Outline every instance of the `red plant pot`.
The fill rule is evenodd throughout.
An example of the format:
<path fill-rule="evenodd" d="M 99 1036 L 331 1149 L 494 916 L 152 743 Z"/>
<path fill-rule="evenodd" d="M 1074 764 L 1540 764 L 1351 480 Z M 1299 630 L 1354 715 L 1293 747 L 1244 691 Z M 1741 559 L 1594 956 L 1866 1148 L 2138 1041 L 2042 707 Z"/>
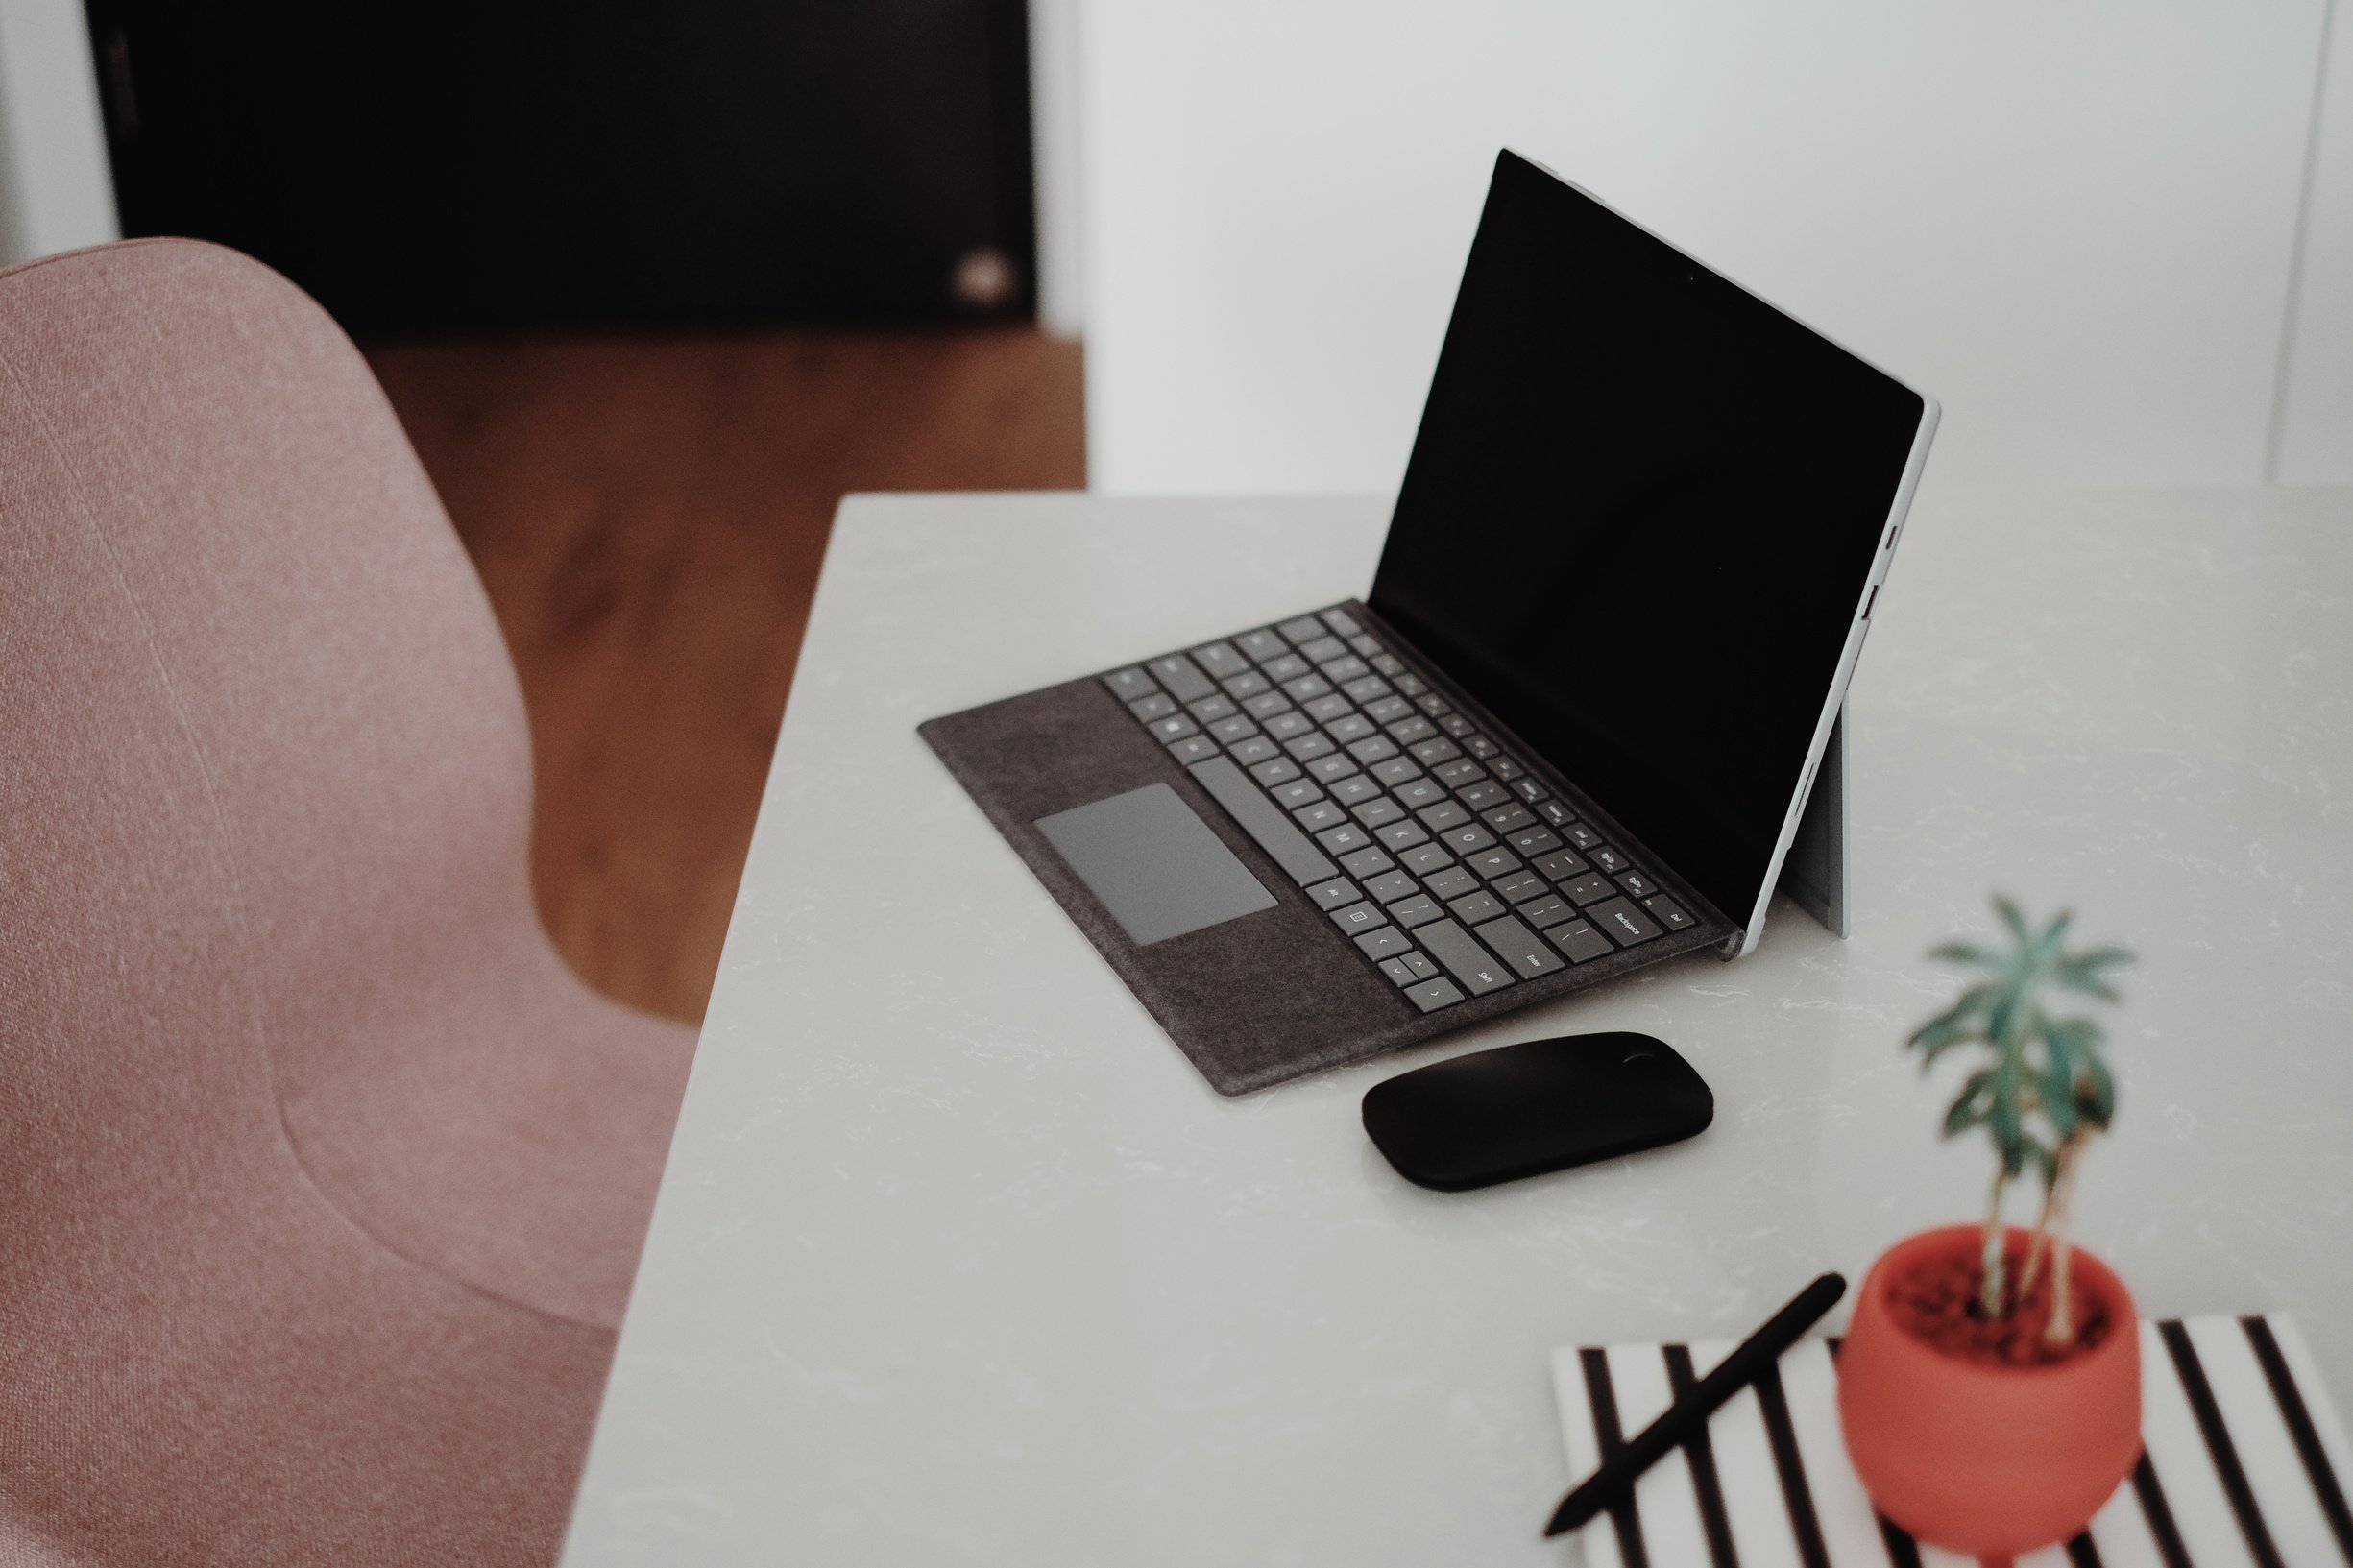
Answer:
<path fill-rule="evenodd" d="M 2142 1449 L 2140 1339 L 2133 1302 L 2118 1276 L 2087 1252 L 2074 1251 L 2070 1269 L 2078 1300 L 2104 1305 L 2111 1324 L 2101 1341 L 2050 1365 L 2005 1365 L 1934 1347 L 1898 1321 L 1888 1306 L 1892 1288 L 1922 1266 L 1977 1257 L 1981 1233 L 1965 1224 L 1925 1232 L 1898 1243 L 1875 1262 L 1861 1291 L 1838 1363 L 1838 1405 L 1846 1444 L 1858 1475 L 1880 1512 L 1920 1539 L 1980 1558 L 2004 1559 L 2070 1537 L 2085 1526 L 2132 1469 Z M 2028 1233 L 2012 1226 L 2007 1235 L 2012 1257 L 2022 1256 Z"/>

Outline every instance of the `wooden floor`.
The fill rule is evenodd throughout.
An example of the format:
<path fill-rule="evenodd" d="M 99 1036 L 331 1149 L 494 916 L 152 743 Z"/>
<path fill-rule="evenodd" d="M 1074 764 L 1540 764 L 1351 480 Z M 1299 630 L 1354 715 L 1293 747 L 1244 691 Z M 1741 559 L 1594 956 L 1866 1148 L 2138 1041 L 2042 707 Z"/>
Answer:
<path fill-rule="evenodd" d="M 376 347 L 369 354 L 474 559 L 516 660 L 531 718 L 538 770 L 534 869 L 542 918 L 583 978 L 615 999 L 687 1021 L 701 1018 L 837 500 L 851 490 L 1074 488 L 1084 484 L 1080 350 L 1024 329 L 941 334 L 814 333 Z"/>

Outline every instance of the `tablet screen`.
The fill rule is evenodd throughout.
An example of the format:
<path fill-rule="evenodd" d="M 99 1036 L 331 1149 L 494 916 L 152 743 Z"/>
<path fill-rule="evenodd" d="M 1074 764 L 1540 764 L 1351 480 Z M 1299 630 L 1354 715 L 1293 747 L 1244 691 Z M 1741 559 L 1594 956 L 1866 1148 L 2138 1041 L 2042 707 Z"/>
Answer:
<path fill-rule="evenodd" d="M 1751 921 L 1927 407 L 1919 395 L 1508 151 L 1499 157 L 1369 602 L 1737 924 Z"/>

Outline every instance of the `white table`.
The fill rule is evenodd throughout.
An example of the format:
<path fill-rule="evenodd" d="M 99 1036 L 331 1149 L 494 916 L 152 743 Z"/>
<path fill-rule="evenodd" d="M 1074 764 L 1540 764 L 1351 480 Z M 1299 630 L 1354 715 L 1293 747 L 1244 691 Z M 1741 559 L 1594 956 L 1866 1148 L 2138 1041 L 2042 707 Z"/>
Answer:
<path fill-rule="evenodd" d="M 1859 1267 L 1900 1234 L 1975 1213 L 1989 1155 L 1933 1140 L 1947 1085 L 1922 1083 L 1897 1044 L 1955 984 L 1923 951 L 1955 930 L 1990 928 L 1986 892 L 2008 888 L 2036 911 L 2073 900 L 2086 937 L 2125 940 L 2145 954 L 2113 1032 L 2122 1121 L 2088 1164 L 2078 1224 L 2158 1315 L 2263 1307 L 2295 1312 L 2341 1399 L 2353 1399 L 2353 492 L 1951 497 L 1930 486 L 1904 538 L 1852 701 L 1855 937 L 1838 942 L 1784 903 L 1747 960 L 1695 955 L 1426 1049 L 1228 1101 L 1197 1077 L 917 740 L 917 720 L 1363 591 L 1387 517 L 1382 500 L 1113 501 L 1073 495 L 861 496 L 842 507 L 565 1559 L 568 1564 L 1560 1564 L 1574 1549 L 1536 1533 L 1565 1480 L 1544 1360 L 1556 1344 L 1741 1333 L 1822 1266 Z M 1399 1069 L 1508 1040 L 1623 1026 L 1668 1038 L 1714 1086 L 1716 1126 L 1675 1149 L 1471 1194 L 1437 1195 L 1395 1178 L 1359 1130 L 1358 1097 Z"/>

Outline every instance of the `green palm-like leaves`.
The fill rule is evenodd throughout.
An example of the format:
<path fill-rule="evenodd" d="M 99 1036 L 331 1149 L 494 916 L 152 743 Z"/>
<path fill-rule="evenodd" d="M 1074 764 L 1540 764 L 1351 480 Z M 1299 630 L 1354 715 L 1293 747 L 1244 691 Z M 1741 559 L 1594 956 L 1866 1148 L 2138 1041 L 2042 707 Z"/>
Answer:
<path fill-rule="evenodd" d="M 2052 1019 L 2044 1010 L 2044 997 L 2052 991 L 2118 1001 L 2105 976 L 2133 960 L 2129 952 L 2111 945 L 2071 954 L 2063 946 L 2073 918 L 2065 911 L 2035 931 L 2012 901 L 1997 896 L 1994 909 L 2010 941 L 2006 950 L 1959 941 L 1934 948 L 1929 956 L 1977 971 L 1980 978 L 1913 1034 L 1906 1045 L 1921 1051 L 1924 1071 L 1955 1047 L 1977 1045 L 1991 1049 L 1993 1064 L 1971 1073 L 1945 1116 L 1942 1134 L 1949 1139 L 1983 1126 L 1994 1144 L 2004 1177 L 2016 1177 L 2031 1167 L 2047 1188 L 2055 1180 L 2057 1147 L 2080 1129 L 2105 1130 L 2116 1113 L 2116 1088 L 2103 1055 L 2103 1033 L 2089 1018 Z"/>

